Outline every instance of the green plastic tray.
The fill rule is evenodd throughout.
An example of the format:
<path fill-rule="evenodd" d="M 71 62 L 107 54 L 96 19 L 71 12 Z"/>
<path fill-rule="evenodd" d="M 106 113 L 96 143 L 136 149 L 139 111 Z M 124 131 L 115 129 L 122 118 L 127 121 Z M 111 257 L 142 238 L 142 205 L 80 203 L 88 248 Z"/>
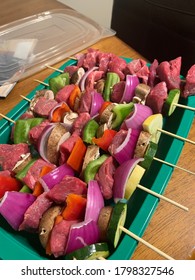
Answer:
<path fill-rule="evenodd" d="M 42 249 L 36 234 L 17 232 L 12 229 L 2 217 L 0 217 L 0 258 L 6 260 L 34 260 L 47 259 L 43 249 Z M 159 199 L 142 191 L 137 189 L 131 198 L 128 203 L 128 212 L 125 227 L 134 233 L 141 237 L 148 225 L 152 217 L 159 202 Z M 173 167 L 153 161 L 150 170 L 145 174 L 140 183 L 156 192 L 163 194 L 174 170 Z M 192 111 L 181 108 L 177 108 L 172 115 L 164 121 L 164 129 L 178 135 L 186 138 L 190 130 L 194 117 L 194 112 Z M 184 145 L 183 141 L 167 135 L 165 134 L 161 134 L 157 153 L 157 157 L 173 164 L 176 164 L 182 151 Z M 124 234 L 122 234 L 119 245 L 115 251 L 111 253 L 109 260 L 126 260 L 130 259 L 135 250 L 137 245 L 137 241 L 130 237 Z M 26 111 L 29 105 L 27 101 L 23 100 L 6 115 L 15 121 Z M 10 135 L 12 124 L 3 119 L 0 122 L 0 143 L 8 143 Z M 180 103 L 193 107 L 195 107 L 195 96 L 191 96 L 186 99 L 181 99 Z M 36 91 L 44 88 L 44 85 L 39 85 L 26 97 L 31 98 L 35 95 Z M 61 70 L 67 66 L 76 63 L 73 59 L 61 66 Z M 59 75 L 59 72 L 56 71 L 45 80 L 46 84 L 51 77 Z M 128 63 L 131 59 L 126 59 Z"/>

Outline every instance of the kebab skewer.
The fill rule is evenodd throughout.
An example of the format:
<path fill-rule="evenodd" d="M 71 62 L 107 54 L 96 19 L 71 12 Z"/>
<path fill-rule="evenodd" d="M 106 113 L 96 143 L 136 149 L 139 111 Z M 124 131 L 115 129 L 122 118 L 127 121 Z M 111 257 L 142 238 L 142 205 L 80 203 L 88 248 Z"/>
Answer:
<path fill-rule="evenodd" d="M 186 211 L 188 211 L 188 208 L 176 202 L 156 193 L 152 191 L 147 188 L 144 187 L 139 184 L 135 184 L 137 185 L 131 186 L 131 192 L 130 190 L 131 196 L 134 191 L 136 187 L 141 189 L 146 192 L 164 200 L 182 209 Z M 137 177 L 136 182 L 138 182 L 142 179 L 141 178 L 145 172 L 145 170 L 146 169 L 142 168 L 143 171 L 142 172 L 138 172 L 131 176 Z M 129 180 L 133 182 L 134 180 L 135 182 L 135 179 L 131 177 L 130 178 Z M 17 122 L 16 120 L 16 122 L 12 120 L 11 119 L 12 123 L 16 124 Z M 130 197 L 130 195 L 128 195 L 128 200 Z M 10 118 L 7 119 L 10 121 Z M 141 168 L 140 166 L 139 168 Z M 136 172 L 135 170 L 134 172 Z"/>

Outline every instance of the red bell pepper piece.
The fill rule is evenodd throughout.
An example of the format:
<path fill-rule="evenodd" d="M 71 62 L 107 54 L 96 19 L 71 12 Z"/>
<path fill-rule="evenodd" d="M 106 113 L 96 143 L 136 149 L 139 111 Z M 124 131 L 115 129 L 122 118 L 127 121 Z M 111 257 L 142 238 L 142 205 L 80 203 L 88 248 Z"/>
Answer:
<path fill-rule="evenodd" d="M 38 180 L 35 184 L 33 191 L 33 195 L 37 197 L 38 196 L 43 193 L 44 190 L 40 182 Z M 49 166 L 47 166 L 47 165 L 43 167 L 40 173 L 40 177 L 41 177 L 53 170 L 53 168 Z"/>
<path fill-rule="evenodd" d="M 86 146 L 83 141 L 79 136 L 75 144 L 67 161 L 67 164 L 72 167 L 75 171 L 80 172 L 82 167 L 84 156 L 86 152 L 87 147 Z"/>
<path fill-rule="evenodd" d="M 19 191 L 21 189 L 22 185 L 22 183 L 18 180 L 17 179 L 10 176 L 8 176 L 0 175 L 0 200 L 3 197 L 6 191 Z"/>
<path fill-rule="evenodd" d="M 83 220 L 85 212 L 87 199 L 81 195 L 76 194 L 72 193 L 71 193 L 67 196 L 66 201 L 66 206 L 62 213 L 63 218 L 66 220 Z"/>
<path fill-rule="evenodd" d="M 56 108 L 53 113 L 52 115 L 51 122 L 62 122 L 63 117 L 66 112 L 70 112 L 70 109 L 68 105 L 64 102 L 63 102 L 60 107 Z"/>
<path fill-rule="evenodd" d="M 98 146 L 103 150 L 107 152 L 108 150 L 108 148 L 111 143 L 114 136 L 116 135 L 117 131 L 110 129 L 106 129 L 108 130 L 105 130 L 102 136 L 102 137 L 97 138 L 93 137 L 92 140 L 92 142 Z"/>
<path fill-rule="evenodd" d="M 99 111 L 99 115 L 101 116 L 101 115 L 106 108 L 111 104 L 113 103 L 110 101 L 105 101 L 102 105 Z"/>
<path fill-rule="evenodd" d="M 81 95 L 81 91 L 78 85 L 75 85 L 75 86 L 71 93 L 69 97 L 68 103 L 71 109 L 74 110 L 74 108 L 75 102 L 78 97 L 79 99 Z"/>

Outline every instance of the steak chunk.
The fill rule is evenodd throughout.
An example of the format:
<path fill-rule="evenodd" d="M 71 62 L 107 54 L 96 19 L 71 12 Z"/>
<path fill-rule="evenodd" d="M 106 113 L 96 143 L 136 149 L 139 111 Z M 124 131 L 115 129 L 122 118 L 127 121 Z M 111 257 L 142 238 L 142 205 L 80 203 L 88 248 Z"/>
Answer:
<path fill-rule="evenodd" d="M 167 87 L 165 82 L 161 82 L 154 86 L 154 87 L 150 92 L 148 96 L 147 97 L 146 101 L 146 105 L 150 107 L 152 110 L 154 114 L 159 113 L 161 113 L 163 105 L 168 95 L 167 91 Z"/>
<path fill-rule="evenodd" d="M 14 145 L 8 144 L 0 144 L 0 166 L 1 166 L 3 170 L 7 170 L 12 171 L 12 170 L 18 161 L 22 159 L 22 157 L 21 156 L 26 154 L 29 153 L 29 149 L 28 144 L 24 143 L 21 143 L 17 144 L 12 144 Z"/>
<path fill-rule="evenodd" d="M 156 70 L 157 74 L 161 81 L 167 82 L 166 83 L 168 90 L 175 89 L 180 89 L 180 81 L 181 61 L 181 57 L 179 57 L 177 58 L 172 60 L 168 62 L 169 61 L 164 61 L 160 63 Z"/>
<path fill-rule="evenodd" d="M 51 251 L 52 253 L 56 258 L 65 254 L 65 250 L 67 242 L 70 229 L 70 228 L 73 224 L 79 222 L 77 221 L 72 221 L 62 220 L 61 222 L 55 225 L 54 226 L 51 233 L 50 242 Z"/>
<path fill-rule="evenodd" d="M 43 167 L 45 166 L 49 166 L 53 168 L 57 167 L 55 165 L 45 161 L 42 159 L 37 159 L 29 169 L 26 175 L 23 179 L 23 181 L 29 188 L 33 190 L 36 182 L 39 178 L 40 177 L 40 173 Z"/>
<path fill-rule="evenodd" d="M 127 63 L 126 62 L 124 59 L 117 56 L 113 56 L 112 61 L 111 59 L 108 65 L 109 72 L 113 72 L 117 73 L 120 78 L 120 80 L 124 80 L 125 79 L 125 75 L 124 72 L 126 68 Z"/>
<path fill-rule="evenodd" d="M 44 129 L 49 123 L 50 125 L 50 121 L 46 119 L 47 120 L 42 121 L 39 125 L 35 126 L 34 127 L 30 129 L 29 133 L 29 137 L 30 143 L 36 146 L 38 142 L 38 140 Z"/>
<path fill-rule="evenodd" d="M 181 95 L 186 98 L 187 97 L 191 95 L 195 95 L 195 64 L 193 65 L 192 65 L 190 69 L 188 71 L 186 77 L 186 83 L 184 87 L 184 89 Z"/>
<path fill-rule="evenodd" d="M 73 193 L 82 195 L 86 195 L 87 193 L 87 184 L 83 181 L 76 177 L 68 175 L 65 175 L 64 177 L 59 184 L 56 184 L 51 190 L 47 192 L 47 197 L 57 203 L 65 203 L 66 198 L 68 194 Z"/>
<path fill-rule="evenodd" d="M 30 232 L 38 232 L 39 223 L 42 216 L 47 209 L 52 205 L 53 201 L 49 199 L 46 195 L 46 192 L 45 192 L 40 195 L 37 198 L 30 207 L 29 207 L 25 213 L 23 222 L 22 223 L 19 228 L 19 230 L 24 230 Z"/>
<path fill-rule="evenodd" d="M 112 156 L 111 156 L 107 158 L 100 167 L 97 174 L 96 174 L 95 178 L 99 184 L 102 194 L 105 199 L 111 199 L 112 197 L 113 192 L 112 192 L 114 180 L 113 176 L 117 166 Z"/>
<path fill-rule="evenodd" d="M 79 137 L 76 133 L 72 133 L 74 134 L 71 134 L 69 138 L 67 139 L 61 144 L 59 149 L 60 153 L 59 164 L 61 165 L 65 163 L 68 159 L 68 157 L 69 157 L 74 146 Z"/>
<path fill-rule="evenodd" d="M 157 59 L 154 59 L 154 60 L 151 64 L 149 68 L 149 75 L 148 80 L 148 84 L 152 89 L 159 81 L 158 77 L 156 75 L 156 71 L 159 64 Z"/>
<path fill-rule="evenodd" d="M 45 97 L 40 97 L 37 102 L 35 106 L 33 111 L 35 115 L 37 115 L 41 117 L 48 117 L 50 112 L 58 103 L 56 100 L 52 99 L 48 99 Z"/>
<path fill-rule="evenodd" d="M 84 113 L 80 113 L 73 123 L 72 129 L 72 133 L 76 134 L 80 136 L 82 135 L 82 131 L 85 125 L 90 119 L 91 118 L 89 113 L 87 112 L 82 112 Z"/>
<path fill-rule="evenodd" d="M 127 64 L 126 69 L 126 74 L 137 75 L 138 78 L 141 79 L 142 83 L 147 84 L 148 80 L 148 77 L 150 72 L 145 60 L 141 59 L 134 59 Z"/>
<path fill-rule="evenodd" d="M 55 100 L 60 103 L 61 102 L 68 102 L 68 100 L 72 91 L 74 90 L 75 86 L 74 84 L 69 84 L 71 85 L 66 85 L 56 93 L 56 95 Z"/>

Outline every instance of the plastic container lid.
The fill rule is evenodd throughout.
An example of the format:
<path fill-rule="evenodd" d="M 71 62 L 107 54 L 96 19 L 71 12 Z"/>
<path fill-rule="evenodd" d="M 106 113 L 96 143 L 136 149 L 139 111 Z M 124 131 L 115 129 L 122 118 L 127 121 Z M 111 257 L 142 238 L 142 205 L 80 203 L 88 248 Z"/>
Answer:
<path fill-rule="evenodd" d="M 37 72 L 44 68 L 46 64 L 51 65 L 88 47 L 103 38 L 115 35 L 115 31 L 101 26 L 94 21 L 72 9 L 57 9 L 44 12 L 9 23 L 0 27 L 0 86 L 6 82 L 11 83 Z"/>

